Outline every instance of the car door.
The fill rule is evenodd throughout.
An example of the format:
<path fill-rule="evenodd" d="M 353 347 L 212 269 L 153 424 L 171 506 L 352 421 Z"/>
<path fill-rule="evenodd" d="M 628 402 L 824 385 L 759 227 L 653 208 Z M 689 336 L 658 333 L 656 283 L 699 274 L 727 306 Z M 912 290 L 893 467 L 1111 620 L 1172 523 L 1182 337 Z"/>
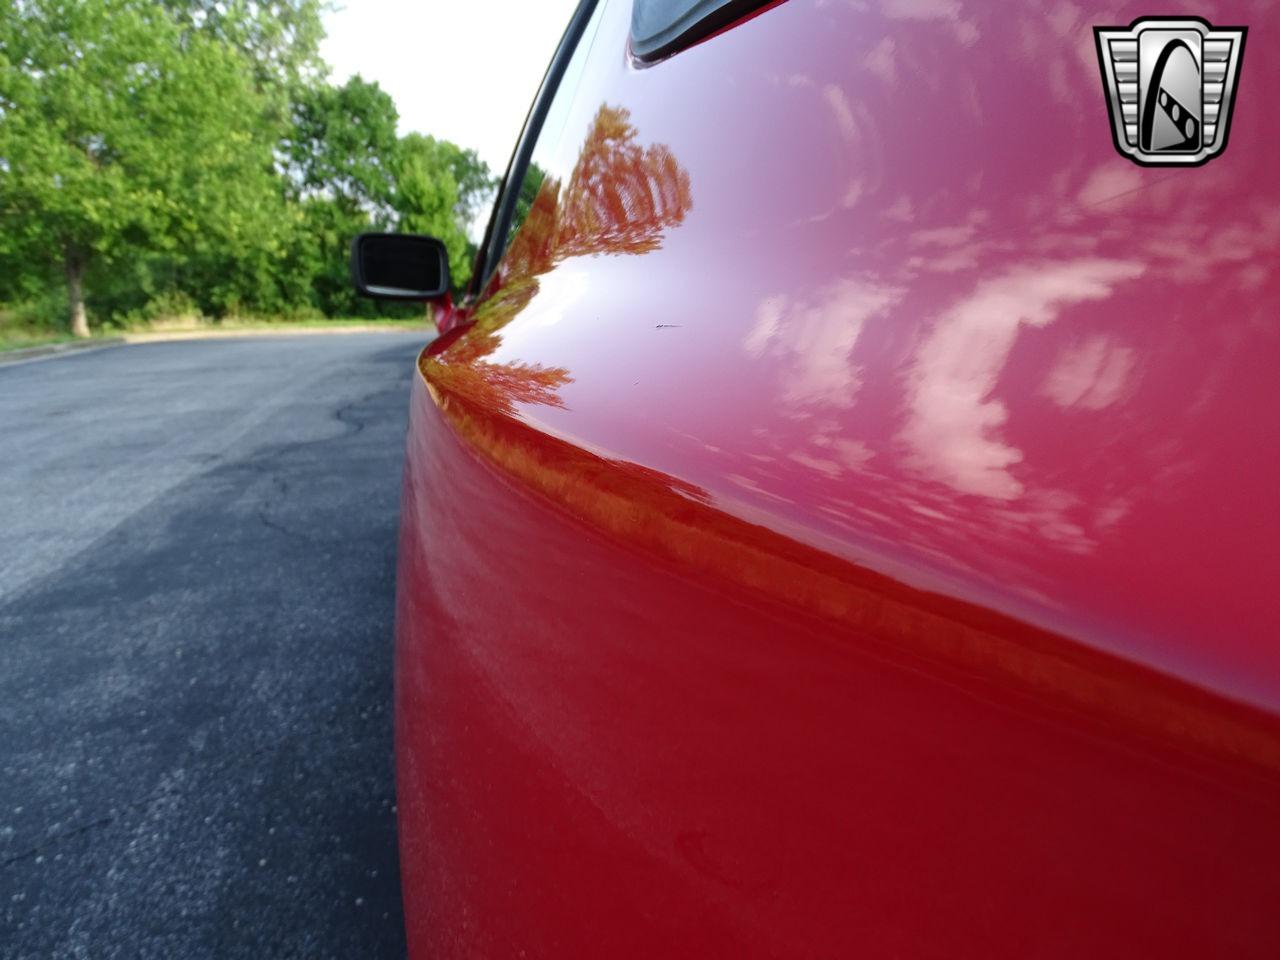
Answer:
<path fill-rule="evenodd" d="M 667 28 L 627 0 L 584 5 L 509 172 L 474 302 L 422 358 L 413 402 L 401 562 L 397 753 L 410 942 L 430 956 L 1273 956 L 1280 939 L 1280 687 L 1275 426 L 1280 182 L 1268 173 L 1280 136 L 1264 104 L 1280 73 L 1261 57 L 1247 66 L 1230 151 L 1205 167 L 1172 172 L 1139 168 L 1114 151 L 1091 31 L 1115 16 L 1102 4 L 853 3 L 671 4 Z M 1280 24 L 1274 8 L 1253 4 L 1253 26 Z"/>

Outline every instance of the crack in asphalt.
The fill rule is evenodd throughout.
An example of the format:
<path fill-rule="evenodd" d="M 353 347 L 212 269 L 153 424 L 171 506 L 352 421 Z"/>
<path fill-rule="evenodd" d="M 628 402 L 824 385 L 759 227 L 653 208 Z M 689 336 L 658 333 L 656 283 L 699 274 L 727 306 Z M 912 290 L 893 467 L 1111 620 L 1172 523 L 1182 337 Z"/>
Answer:
<path fill-rule="evenodd" d="M 260 463 L 257 459 L 245 462 L 246 466 L 265 475 L 276 488 L 275 494 L 267 499 L 256 511 L 257 518 L 264 527 L 287 536 L 294 537 L 315 545 L 340 543 L 341 539 L 318 536 L 299 530 L 268 516 L 268 511 L 275 505 L 285 501 L 289 492 L 289 484 L 278 475 L 280 468 L 279 463 L 291 453 L 300 449 L 340 442 L 361 433 L 366 428 L 367 420 L 354 418 L 352 412 L 377 400 L 384 400 L 392 394 L 399 394 L 398 390 L 380 389 L 331 410 L 329 416 L 350 429 L 342 434 L 303 441 L 298 441 L 276 448 L 273 452 L 270 466 Z"/>
<path fill-rule="evenodd" d="M 166 784 L 142 798 L 124 804 L 108 813 L 89 822 L 49 836 L 41 843 L 0 862 L 0 868 L 7 868 L 20 862 L 38 857 L 62 842 L 114 823 L 130 812 L 144 807 L 174 792 L 174 788 Z"/>

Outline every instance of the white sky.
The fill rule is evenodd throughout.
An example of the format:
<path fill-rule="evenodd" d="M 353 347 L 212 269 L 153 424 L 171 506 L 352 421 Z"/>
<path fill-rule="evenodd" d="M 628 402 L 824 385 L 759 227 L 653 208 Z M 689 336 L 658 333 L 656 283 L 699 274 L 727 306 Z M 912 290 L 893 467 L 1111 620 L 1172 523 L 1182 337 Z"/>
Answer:
<path fill-rule="evenodd" d="M 400 132 L 420 131 L 476 150 L 495 175 L 502 175 L 541 78 L 578 0 L 338 0 L 342 8 L 324 15 L 327 36 L 320 51 L 332 69 L 332 81 L 341 83 L 354 74 L 376 81 L 394 99 L 400 116 Z"/>

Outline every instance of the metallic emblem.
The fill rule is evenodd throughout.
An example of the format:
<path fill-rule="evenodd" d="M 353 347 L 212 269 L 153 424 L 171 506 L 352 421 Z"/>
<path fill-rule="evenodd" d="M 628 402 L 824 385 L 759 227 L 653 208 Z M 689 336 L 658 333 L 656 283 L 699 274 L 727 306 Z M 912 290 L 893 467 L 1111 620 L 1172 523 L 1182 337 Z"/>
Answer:
<path fill-rule="evenodd" d="M 1225 150 L 1247 27 L 1213 27 L 1203 19 L 1182 17 L 1150 17 L 1137 19 L 1128 27 L 1094 27 L 1116 149 L 1138 164 L 1153 166 L 1196 166 L 1204 163 Z"/>

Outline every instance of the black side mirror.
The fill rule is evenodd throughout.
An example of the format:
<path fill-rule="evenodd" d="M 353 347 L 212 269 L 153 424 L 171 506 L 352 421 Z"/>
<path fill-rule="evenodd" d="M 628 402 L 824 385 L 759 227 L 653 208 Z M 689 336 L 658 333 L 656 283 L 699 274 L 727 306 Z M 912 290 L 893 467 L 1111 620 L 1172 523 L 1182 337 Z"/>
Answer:
<path fill-rule="evenodd" d="M 432 237 L 404 234 L 366 233 L 356 237 L 352 245 L 351 269 L 355 290 L 359 295 L 385 300 L 410 301 L 431 301 L 449 292 L 450 282 L 447 252 L 444 243 Z"/>

